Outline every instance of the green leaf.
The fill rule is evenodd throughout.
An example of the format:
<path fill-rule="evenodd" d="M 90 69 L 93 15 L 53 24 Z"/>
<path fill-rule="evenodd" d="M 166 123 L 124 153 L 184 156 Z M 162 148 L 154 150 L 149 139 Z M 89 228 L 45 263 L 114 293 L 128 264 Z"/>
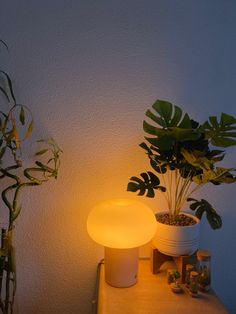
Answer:
<path fill-rule="evenodd" d="M 206 170 L 210 170 L 214 162 L 215 161 L 204 156 L 202 152 L 196 150 L 194 151 L 189 152 L 188 150 L 184 149 L 182 149 L 181 152 L 187 162 L 193 166 L 199 169 Z"/>
<path fill-rule="evenodd" d="M 192 126 L 190 118 L 188 114 L 186 112 L 184 116 L 184 117 L 180 124 L 178 126 L 179 128 L 190 129 Z"/>
<path fill-rule="evenodd" d="M 10 92 L 11 96 L 14 101 L 15 103 L 16 101 L 13 90 L 12 83 L 12 82 L 8 74 L 5 72 L 1 70 L 0 69 L 0 73 L 3 73 L 6 78 L 7 82 Z"/>
<path fill-rule="evenodd" d="M 22 125 L 26 124 L 25 123 L 25 115 L 23 106 L 21 106 L 21 108 L 19 118 Z"/>
<path fill-rule="evenodd" d="M 218 122 L 216 117 L 214 116 L 209 117 L 209 121 L 207 121 L 199 128 L 202 129 L 205 134 L 206 138 L 210 141 L 212 145 L 219 147 L 227 147 L 236 145 L 236 119 L 232 116 L 222 113 L 220 119 L 220 123 Z"/>
<path fill-rule="evenodd" d="M 142 173 L 140 174 L 143 179 L 144 179 L 145 183 L 148 183 L 149 182 L 149 178 L 147 173 Z"/>
<path fill-rule="evenodd" d="M 169 127 L 170 135 L 178 141 L 185 141 L 198 140 L 201 136 L 201 134 L 198 129 L 191 129 L 193 128 L 187 129 L 188 128 L 182 129 L 178 127 Z"/>
<path fill-rule="evenodd" d="M 152 188 L 148 188 L 147 192 L 146 197 L 153 198 L 154 198 L 155 194 L 153 189 Z"/>
<path fill-rule="evenodd" d="M 168 151 L 172 149 L 174 147 L 175 141 L 173 138 L 166 136 L 162 136 L 164 137 L 156 138 L 151 138 L 145 137 L 145 138 L 149 143 L 163 151 Z"/>
<path fill-rule="evenodd" d="M 167 130 L 158 128 L 151 125 L 145 121 L 143 121 L 143 128 L 145 132 L 152 135 L 161 136 L 168 135 L 168 131 Z"/>
<path fill-rule="evenodd" d="M 219 147 L 227 147 L 236 145 L 236 141 L 235 139 L 231 139 L 226 137 L 217 136 L 213 136 L 211 139 L 212 146 L 213 145 Z"/>
<path fill-rule="evenodd" d="M 33 119 L 30 123 L 28 128 L 27 131 L 25 138 L 28 139 L 29 139 L 30 136 L 32 132 L 33 128 Z"/>
<path fill-rule="evenodd" d="M 170 102 L 162 100 L 157 100 L 153 105 L 152 107 L 159 113 L 160 117 L 160 119 L 164 122 L 164 126 L 167 127 L 169 124 L 171 120 L 172 112 L 172 104 Z"/>
<path fill-rule="evenodd" d="M 149 110 L 146 111 L 146 116 L 153 120 L 155 122 L 159 125 L 163 127 L 167 126 L 166 125 L 165 121 L 164 121 L 159 117 L 158 117 L 155 115 Z"/>
<path fill-rule="evenodd" d="M 1 160 L 5 153 L 6 149 L 6 147 L 2 147 L 4 148 L 1 148 L 0 153 L 0 160 Z"/>
<path fill-rule="evenodd" d="M 154 186 L 158 186 L 160 184 L 160 180 L 159 179 L 156 175 L 149 171 L 147 172 L 150 178 L 150 180 Z"/>
<path fill-rule="evenodd" d="M 224 126 L 228 126 L 229 125 L 234 124 L 236 123 L 236 119 L 233 116 L 223 113 L 222 112 L 221 117 L 220 124 Z"/>
<path fill-rule="evenodd" d="M 136 192 L 139 190 L 139 185 L 137 183 L 133 182 L 129 182 L 127 187 L 127 191 Z"/>
<path fill-rule="evenodd" d="M 8 102 L 10 102 L 7 92 L 4 90 L 5 89 L 0 86 L 0 90 L 4 95 L 6 98 Z"/>
<path fill-rule="evenodd" d="M 221 218 L 211 204 L 204 199 L 201 199 L 201 201 L 191 198 L 188 198 L 187 201 L 193 202 L 190 206 L 190 210 L 191 208 L 194 212 L 195 210 L 195 215 L 200 219 L 201 219 L 204 212 L 206 213 L 206 216 L 209 223 L 212 228 L 213 229 L 217 229 L 221 228 L 222 224 L 222 220 Z"/>
<path fill-rule="evenodd" d="M 170 127 L 171 126 L 177 126 L 179 123 L 181 119 L 182 115 L 182 109 L 179 107 L 175 105 L 174 108 L 174 115 L 171 121 Z"/>
<path fill-rule="evenodd" d="M 152 154 L 152 152 L 150 148 L 149 148 L 145 142 L 143 142 L 140 144 L 138 145 L 145 150 L 147 150 L 145 151 L 149 154 Z"/>
<path fill-rule="evenodd" d="M 9 50 L 8 45 L 5 43 L 6 42 L 0 39 L 0 43 L 4 45 L 4 46 L 7 50 L 8 52 Z"/>
<path fill-rule="evenodd" d="M 209 119 L 212 125 L 216 130 L 217 128 L 218 130 L 219 126 L 216 116 L 210 116 Z"/>
<path fill-rule="evenodd" d="M 146 197 L 152 198 L 156 195 L 155 194 L 154 190 L 159 189 L 162 191 L 165 191 L 165 188 L 159 185 L 160 184 L 160 180 L 159 179 L 156 175 L 151 172 L 147 171 L 149 172 L 145 173 L 144 172 L 140 174 L 142 178 L 143 179 L 136 177 L 131 177 L 127 187 L 127 191 L 135 192 L 139 191 L 138 195 L 144 195 L 146 191 Z"/>
<path fill-rule="evenodd" d="M 36 156 L 45 154 L 45 153 L 49 151 L 48 149 L 43 149 L 35 153 Z"/>

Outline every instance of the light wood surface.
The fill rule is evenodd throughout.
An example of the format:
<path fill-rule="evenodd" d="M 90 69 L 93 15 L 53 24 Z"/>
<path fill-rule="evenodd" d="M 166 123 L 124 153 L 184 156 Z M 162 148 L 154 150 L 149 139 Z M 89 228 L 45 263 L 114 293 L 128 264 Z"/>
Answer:
<path fill-rule="evenodd" d="M 217 297 L 213 292 L 209 293 L 200 293 L 198 298 L 192 298 L 186 290 L 181 294 L 174 294 L 167 283 L 166 274 L 166 270 L 162 269 L 160 273 L 156 274 L 151 273 L 149 260 L 140 260 L 139 265 L 139 270 L 138 283 L 132 287 L 126 288 L 113 288 L 104 281 L 104 264 L 101 268 L 99 286 L 98 309 L 98 314 L 186 314 L 200 314 L 224 314 L 228 313 Z"/>

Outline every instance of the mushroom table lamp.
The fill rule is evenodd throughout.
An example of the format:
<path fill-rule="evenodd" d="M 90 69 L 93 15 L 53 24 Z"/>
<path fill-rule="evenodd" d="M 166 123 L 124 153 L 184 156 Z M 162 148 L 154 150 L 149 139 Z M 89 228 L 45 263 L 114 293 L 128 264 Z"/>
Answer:
<path fill-rule="evenodd" d="M 154 213 L 152 211 L 149 207 L 142 203 L 134 200 L 126 199 L 115 199 L 103 202 L 94 207 L 90 213 L 87 220 L 87 227 L 88 233 L 93 240 L 105 247 L 105 279 L 107 283 L 115 287 L 126 287 L 134 285 L 137 281 L 138 263 L 138 248 L 151 240 L 155 234 L 157 225 Z"/>

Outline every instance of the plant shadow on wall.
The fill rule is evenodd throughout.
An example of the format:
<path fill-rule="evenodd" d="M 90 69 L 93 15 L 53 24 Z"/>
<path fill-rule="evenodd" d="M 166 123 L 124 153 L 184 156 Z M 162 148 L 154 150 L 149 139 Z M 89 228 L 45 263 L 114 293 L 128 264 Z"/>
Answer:
<path fill-rule="evenodd" d="M 14 93 L 11 79 L 7 72 L 0 69 L 0 91 L 2 102 L 7 103 L 7 110 L 0 109 L 0 172 L 1 186 L 4 186 L 1 191 L 1 197 L 8 210 L 8 221 L 5 226 L 1 231 L 0 266 L 0 308 L 2 313 L 7 314 L 14 312 L 14 298 L 16 290 L 16 275 L 15 256 L 13 244 L 13 236 L 14 224 L 21 211 L 21 206 L 19 203 L 19 197 L 21 193 L 25 188 L 40 185 L 52 178 L 57 178 L 60 162 L 60 156 L 61 150 L 53 139 L 43 140 L 38 141 L 40 148 L 36 153 L 36 159 L 44 157 L 44 161 L 36 160 L 31 167 L 24 167 L 23 162 L 22 149 L 22 142 L 29 140 L 33 129 L 33 119 L 32 114 L 27 106 L 17 103 Z M 0 39 L 0 44 L 8 50 L 6 43 Z"/>
<path fill-rule="evenodd" d="M 132 176 L 128 185 L 127 190 L 133 192 L 138 192 L 138 195 L 145 195 L 152 198 L 155 196 L 155 190 L 159 190 L 163 192 L 167 203 L 168 211 L 167 213 L 156 215 L 157 221 L 163 224 L 178 226 L 195 224 L 195 221 L 191 219 L 181 212 L 186 201 L 190 202 L 190 209 L 194 211 L 196 215 L 200 220 L 205 212 L 208 221 L 213 229 L 217 229 L 221 227 L 222 223 L 222 219 L 215 209 L 207 200 L 203 199 L 199 200 L 192 198 L 192 194 L 208 183 L 219 185 L 224 183 L 229 184 L 236 181 L 235 172 L 235 168 L 227 168 L 216 165 L 225 158 L 225 149 L 230 146 L 236 145 L 236 119 L 230 115 L 222 113 L 219 119 L 215 116 L 211 116 L 202 124 L 200 124 L 189 117 L 187 113 L 184 114 L 181 108 L 167 101 L 161 100 L 157 100 L 152 107 L 153 111 L 147 109 L 146 116 L 150 119 L 151 123 L 143 121 L 143 128 L 146 133 L 152 136 L 145 136 L 146 142 L 139 144 L 145 151 L 150 161 L 150 165 L 154 171 L 141 172 L 140 177 Z"/>

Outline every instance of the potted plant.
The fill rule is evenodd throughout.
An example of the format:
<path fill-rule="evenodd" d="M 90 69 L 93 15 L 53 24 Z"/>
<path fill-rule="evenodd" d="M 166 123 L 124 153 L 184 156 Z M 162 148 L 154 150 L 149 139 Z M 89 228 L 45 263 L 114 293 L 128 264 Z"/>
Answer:
<path fill-rule="evenodd" d="M 150 161 L 153 171 L 141 172 L 140 177 L 132 176 L 126 190 L 153 198 L 157 190 L 163 192 L 166 200 L 168 212 L 162 213 L 156 215 L 158 225 L 156 238 L 153 240 L 156 246 L 160 245 L 159 250 L 166 254 L 175 256 L 192 253 L 197 249 L 198 243 L 197 237 L 199 221 L 205 213 L 210 226 L 214 229 L 220 228 L 222 224 L 222 219 L 215 209 L 207 200 L 203 199 L 199 200 L 192 198 L 192 194 L 197 191 L 206 184 L 212 184 L 216 185 L 233 183 L 236 179 L 234 172 L 235 168 L 227 168 L 216 165 L 225 158 L 225 149 L 230 146 L 236 145 L 236 119 L 230 115 L 222 113 L 219 120 L 216 116 L 211 116 L 202 125 L 194 120 L 186 113 L 184 114 L 180 107 L 163 100 L 157 100 L 152 106 L 153 110 L 147 110 L 146 115 L 152 122 L 143 121 L 143 130 L 149 135 L 145 137 L 146 142 L 141 143 L 140 147 L 144 149 Z M 183 213 L 182 210 L 187 200 L 190 203 L 189 208 L 195 212 L 195 216 Z M 178 232 L 182 232 L 184 237 L 182 239 Z M 167 244 L 166 236 L 170 237 Z M 160 235 L 162 231 L 167 235 Z M 189 235 L 193 230 L 193 236 Z M 183 241 L 178 244 L 179 240 Z M 191 239 L 187 239 L 188 235 Z"/>
<path fill-rule="evenodd" d="M 32 114 L 27 106 L 17 103 L 11 79 L 7 72 L 0 70 L 0 93 L 1 99 L 0 122 L 0 170 L 1 196 L 3 203 L 8 211 L 8 220 L 5 225 L 1 230 L 0 253 L 0 311 L 4 314 L 9 314 L 14 312 L 14 298 L 16 290 L 16 279 L 15 252 L 13 244 L 13 234 L 15 222 L 21 212 L 21 208 L 19 196 L 25 188 L 40 185 L 52 178 L 57 178 L 60 162 L 60 156 L 61 150 L 53 139 L 43 140 L 39 140 L 38 143 L 41 147 L 36 153 L 36 160 L 32 166 L 25 166 L 22 151 L 23 142 L 29 141 L 33 127 L 33 119 Z M 0 39 L 0 43 L 8 49 L 6 43 Z M 38 159 L 44 157 L 44 162 Z M 7 109 L 3 110 L 5 104 Z"/>

